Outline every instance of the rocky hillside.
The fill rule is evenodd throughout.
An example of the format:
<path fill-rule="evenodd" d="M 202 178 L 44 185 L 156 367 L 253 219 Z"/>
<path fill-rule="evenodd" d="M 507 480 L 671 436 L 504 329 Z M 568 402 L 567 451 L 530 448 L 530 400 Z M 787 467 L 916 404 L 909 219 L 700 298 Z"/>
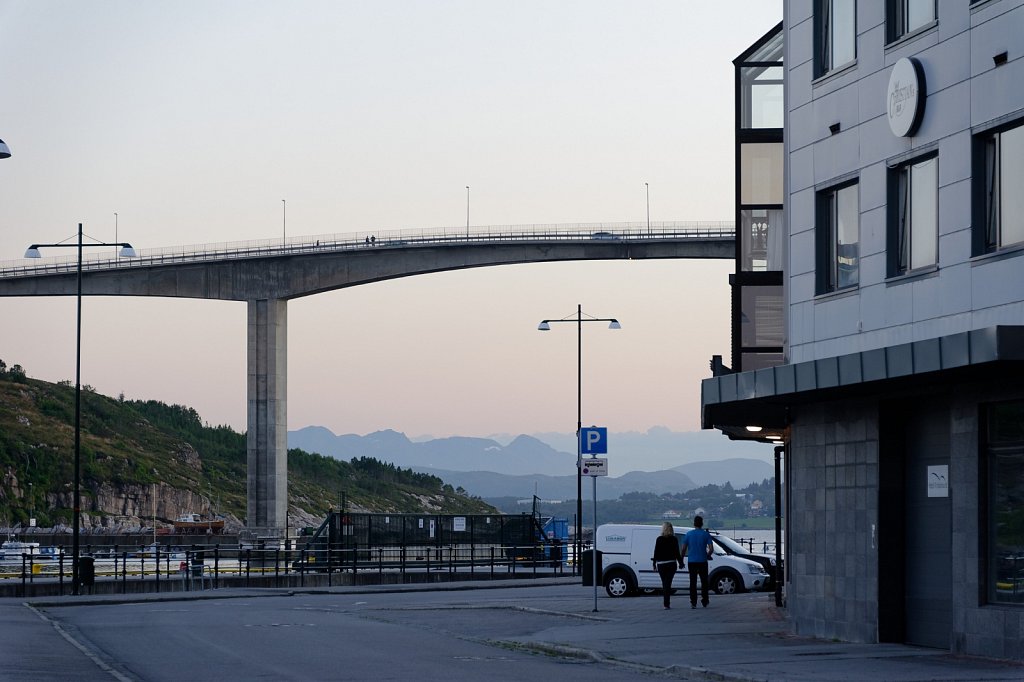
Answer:
<path fill-rule="evenodd" d="M 230 528 L 244 525 L 246 497 L 246 438 L 228 427 L 204 425 L 195 410 L 183 406 L 110 398 L 82 387 L 81 484 L 84 527 L 135 528 L 166 524 L 186 512 L 223 516 Z M 0 360 L 0 528 L 26 524 L 31 515 L 40 527 L 59 527 L 71 524 L 73 504 L 74 388 L 68 381 L 54 384 L 29 378 L 18 365 L 9 368 Z M 291 527 L 315 525 L 330 507 L 339 508 L 343 492 L 350 509 L 378 512 L 495 513 L 493 508 L 452 488 L 436 476 L 414 472 L 364 456 L 346 462 L 294 449 L 289 451 L 289 514 Z"/>

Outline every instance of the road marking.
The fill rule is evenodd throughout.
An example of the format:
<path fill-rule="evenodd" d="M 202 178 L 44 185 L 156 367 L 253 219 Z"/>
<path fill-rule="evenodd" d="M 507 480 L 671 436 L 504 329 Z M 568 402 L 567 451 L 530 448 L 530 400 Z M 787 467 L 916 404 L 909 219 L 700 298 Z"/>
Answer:
<path fill-rule="evenodd" d="M 103 671 L 120 682 L 133 682 L 132 679 L 123 675 L 114 669 L 97 656 L 85 645 L 74 638 L 56 621 L 49 618 L 30 604 L 26 603 L 24 605 L 44 621 L 48 623 L 67 641 L 98 666 Z"/>

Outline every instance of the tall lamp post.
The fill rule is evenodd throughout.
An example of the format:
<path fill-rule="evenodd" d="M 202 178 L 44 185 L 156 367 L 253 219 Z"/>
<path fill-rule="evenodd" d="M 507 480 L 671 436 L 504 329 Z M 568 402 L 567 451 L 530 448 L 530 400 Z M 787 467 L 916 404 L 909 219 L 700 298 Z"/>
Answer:
<path fill-rule="evenodd" d="M 577 344 L 578 348 L 577 359 L 578 381 L 577 402 L 578 414 L 576 435 L 577 439 L 577 490 L 576 507 L 574 573 L 582 553 L 582 444 L 581 440 L 582 420 L 582 323 L 587 322 L 609 322 L 609 329 L 622 329 L 620 324 L 616 318 L 595 318 L 590 316 L 584 317 L 582 311 L 582 306 L 578 304 L 576 316 L 559 319 L 543 319 L 538 326 L 538 331 L 549 331 L 551 323 L 575 323 L 577 327 Z"/>
<path fill-rule="evenodd" d="M 466 186 L 466 195 L 467 199 L 466 204 L 467 208 L 466 212 L 467 216 L 466 221 L 466 225 L 467 241 L 470 236 L 470 186 Z"/>
<path fill-rule="evenodd" d="M 649 189 L 649 183 L 645 181 L 646 197 L 647 221 L 648 235 L 652 234 L 651 233 L 650 212 Z"/>
<path fill-rule="evenodd" d="M 80 595 L 79 568 L 80 538 L 80 497 L 81 387 L 80 375 L 81 359 L 82 277 L 82 253 L 84 247 L 98 247 L 121 246 L 120 257 L 132 258 L 137 255 L 129 243 L 106 243 L 102 242 L 83 244 L 83 227 L 78 223 L 77 243 L 32 244 L 25 252 L 25 258 L 41 258 L 40 248 L 77 248 L 77 285 L 76 356 L 74 451 L 73 493 L 74 497 L 73 518 L 72 577 L 73 581 L 72 590 L 74 595 Z"/>

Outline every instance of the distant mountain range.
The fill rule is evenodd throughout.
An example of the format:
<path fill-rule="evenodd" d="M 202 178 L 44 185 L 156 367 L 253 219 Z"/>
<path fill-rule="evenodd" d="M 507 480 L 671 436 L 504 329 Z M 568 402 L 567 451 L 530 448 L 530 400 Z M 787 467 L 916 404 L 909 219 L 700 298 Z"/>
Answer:
<path fill-rule="evenodd" d="M 545 499 L 570 499 L 576 497 L 575 454 L 575 435 L 568 439 L 572 452 L 557 450 L 537 437 L 526 435 L 511 437 L 499 436 L 505 443 L 493 438 L 452 437 L 412 441 L 402 433 L 386 430 L 361 436 L 353 434 L 336 435 L 325 427 L 313 426 L 289 432 L 288 446 L 347 460 L 358 457 L 372 457 L 405 468 L 438 476 L 452 485 L 480 497 L 516 496 L 526 498 L 536 494 Z M 659 494 L 683 491 L 709 484 L 731 483 L 734 488 L 741 488 L 774 476 L 770 449 L 756 444 L 731 442 L 714 432 L 694 432 L 680 433 L 657 428 L 646 433 L 617 434 L 610 439 L 609 468 L 613 475 L 598 480 L 598 499 L 616 499 L 627 492 L 649 492 Z M 636 452 L 645 452 L 644 460 L 670 463 L 659 471 L 636 471 Z M 765 459 L 735 456 L 715 460 L 707 459 L 728 450 L 731 444 L 739 453 L 755 453 Z M 565 439 L 559 434 L 544 434 L 548 440 Z M 587 494 L 591 483 L 585 480 Z M 695 448 L 710 444 L 711 448 Z"/>
<path fill-rule="evenodd" d="M 452 437 L 413 442 L 403 434 L 392 430 L 379 431 L 362 436 L 352 434 L 336 435 L 325 427 L 312 426 L 288 432 L 288 446 L 347 460 L 357 457 L 371 457 L 413 470 L 440 469 L 455 471 L 490 471 L 506 474 L 519 474 L 541 472 L 556 472 L 575 467 L 575 454 L 557 451 L 536 438 L 524 435 L 518 436 L 505 446 L 492 439 L 467 437 Z"/>
<path fill-rule="evenodd" d="M 546 500 L 560 500 L 575 499 L 577 487 L 574 467 L 571 474 L 558 476 L 538 474 L 526 475 L 508 475 L 491 472 L 462 472 L 431 469 L 423 471 L 441 478 L 447 483 L 484 498 L 512 497 L 526 499 L 535 494 Z M 617 499 L 628 492 L 677 493 L 697 487 L 689 476 L 679 471 L 669 470 L 660 472 L 629 472 L 617 477 L 607 476 L 598 479 L 598 499 Z M 584 478 L 583 496 L 590 500 L 592 484 L 589 478 Z"/>

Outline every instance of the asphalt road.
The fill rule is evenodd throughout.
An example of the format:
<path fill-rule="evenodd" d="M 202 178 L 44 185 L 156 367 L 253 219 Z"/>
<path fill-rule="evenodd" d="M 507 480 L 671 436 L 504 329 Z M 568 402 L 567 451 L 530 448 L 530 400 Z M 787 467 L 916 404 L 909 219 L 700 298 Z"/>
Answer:
<path fill-rule="evenodd" d="M 595 613 L 592 590 L 567 577 L 531 581 L 483 581 L 429 585 L 371 586 L 300 590 L 276 589 L 223 589 L 171 594 L 109 595 L 0 600 L 0 680 L 44 682 L 130 680 L 187 682 L 249 680 L 400 680 L 404 682 L 482 680 L 604 681 L 666 678 L 742 682 L 875 682 L 888 679 L 906 682 L 1024 680 L 1024 662 L 956 656 L 948 651 L 888 643 L 846 643 L 794 635 L 784 609 L 777 608 L 770 594 L 712 595 L 710 608 L 691 610 L 684 595 L 674 597 L 672 610 L 664 610 L 658 597 L 611 599 L 601 593 Z"/>
<path fill-rule="evenodd" d="M 560 630 L 600 622 L 601 616 L 580 614 L 581 590 L 576 586 L 556 585 L 527 588 L 433 592 L 345 594 L 306 594 L 246 598 L 51 607 L 39 608 L 39 613 L 57 624 L 77 652 L 63 651 L 72 668 L 52 679 L 97 680 L 117 679 L 177 682 L 207 680 L 389 680 L 415 681 L 490 680 L 609 680 L 652 679 L 644 671 L 613 663 L 544 653 L 544 630 L 555 628 Z M 569 598 L 572 609 L 559 610 Z"/>

